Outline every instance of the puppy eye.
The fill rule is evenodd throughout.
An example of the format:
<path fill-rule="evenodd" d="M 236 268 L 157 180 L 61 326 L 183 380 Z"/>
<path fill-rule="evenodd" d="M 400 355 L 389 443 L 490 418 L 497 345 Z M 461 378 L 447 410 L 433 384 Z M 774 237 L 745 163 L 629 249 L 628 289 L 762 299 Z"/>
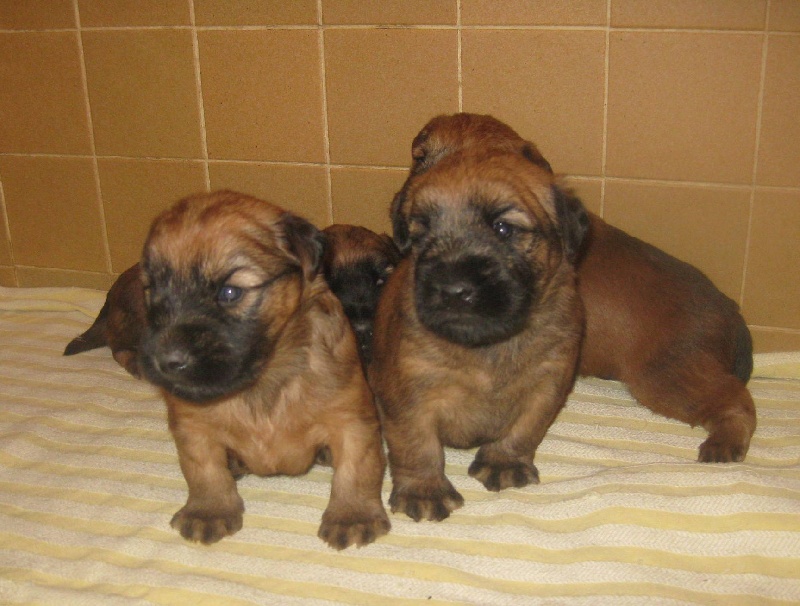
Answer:
<path fill-rule="evenodd" d="M 222 304 L 230 304 L 234 303 L 240 299 L 243 293 L 243 289 L 235 286 L 227 285 L 223 285 L 217 293 L 217 301 Z"/>
<path fill-rule="evenodd" d="M 497 236 L 502 240 L 506 240 L 512 236 L 514 232 L 514 228 L 511 224 L 501 220 L 497 220 L 492 224 L 492 228 Z"/>
<path fill-rule="evenodd" d="M 375 282 L 376 287 L 377 286 L 381 286 L 385 283 L 385 279 L 382 277 L 378 277 Z"/>

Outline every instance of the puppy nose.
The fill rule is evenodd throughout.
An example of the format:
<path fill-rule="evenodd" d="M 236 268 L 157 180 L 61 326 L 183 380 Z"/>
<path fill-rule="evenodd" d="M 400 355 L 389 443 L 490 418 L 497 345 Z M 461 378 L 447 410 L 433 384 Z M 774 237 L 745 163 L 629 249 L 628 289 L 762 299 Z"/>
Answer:
<path fill-rule="evenodd" d="M 174 376 L 184 373 L 190 364 L 191 358 L 188 352 L 179 348 L 175 348 L 162 353 L 157 360 L 159 368 L 163 374 Z"/>
<path fill-rule="evenodd" d="M 451 304 L 470 305 L 474 303 L 476 294 L 476 288 L 474 284 L 465 280 L 455 280 L 438 284 L 440 293 L 444 302 Z"/>

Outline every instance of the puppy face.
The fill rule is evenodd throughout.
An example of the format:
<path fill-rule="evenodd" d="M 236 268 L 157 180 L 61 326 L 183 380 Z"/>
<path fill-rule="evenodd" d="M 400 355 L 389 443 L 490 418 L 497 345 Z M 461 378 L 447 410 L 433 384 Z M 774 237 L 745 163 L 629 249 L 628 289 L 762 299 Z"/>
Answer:
<path fill-rule="evenodd" d="M 394 201 L 392 217 L 415 261 L 414 289 L 417 315 L 425 327 L 449 341 L 469 347 L 494 344 L 510 338 L 525 328 L 532 309 L 538 305 L 543 288 L 550 280 L 568 250 L 577 247 L 584 232 L 564 227 L 585 221 L 585 211 L 581 205 L 569 207 L 553 186 L 551 173 L 518 155 L 500 150 L 477 153 L 467 150 L 449 153 L 423 171 L 411 176 Z"/>
<path fill-rule="evenodd" d="M 336 224 L 324 229 L 322 233 L 325 237 L 325 250 L 322 267 L 328 285 L 340 301 L 356 335 L 362 361 L 366 364 L 370 362 L 374 319 L 380 293 L 384 284 L 400 259 L 400 254 L 392 240 L 386 235 L 379 235 L 365 228 L 351 225 Z"/>
<path fill-rule="evenodd" d="M 144 247 L 142 269 L 147 305 L 147 328 L 141 345 L 140 366 L 147 379 L 180 398 L 197 403 L 208 402 L 247 387 L 256 380 L 269 357 L 280 333 L 299 302 L 303 280 L 316 273 L 321 258 L 322 244 L 317 230 L 307 222 L 265 202 L 230 192 L 187 198 L 163 214 L 154 222 Z"/>

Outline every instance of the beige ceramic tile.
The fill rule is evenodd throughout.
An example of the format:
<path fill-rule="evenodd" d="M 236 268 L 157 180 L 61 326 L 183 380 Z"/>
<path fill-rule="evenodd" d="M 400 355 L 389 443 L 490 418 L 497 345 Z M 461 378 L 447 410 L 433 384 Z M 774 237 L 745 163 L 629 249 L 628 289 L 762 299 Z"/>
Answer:
<path fill-rule="evenodd" d="M 770 36 L 763 101 L 761 134 L 758 158 L 757 181 L 760 185 L 800 186 L 800 101 L 800 36 Z"/>
<path fill-rule="evenodd" d="M 0 286 L 7 287 L 14 287 L 18 286 L 15 272 L 13 267 L 0 267 Z"/>
<path fill-rule="evenodd" d="M 410 164 L 410 148 L 413 138 L 430 118 L 438 114 L 455 112 L 458 108 L 457 55 L 457 35 L 456 31 L 419 29 L 350 29 L 325 31 L 325 44 L 328 116 L 331 161 L 337 164 L 363 164 L 405 166 Z"/>
<path fill-rule="evenodd" d="M 612 32 L 611 37 L 608 108 L 607 173 L 612 176 L 733 183 L 750 183 L 752 179 L 756 121 L 761 65 L 762 36 L 753 34 L 670 33 Z"/>
<path fill-rule="evenodd" d="M 757 327 L 750 327 L 750 331 L 753 339 L 754 351 L 756 353 L 781 352 L 800 351 L 800 332 L 794 331 L 787 331 L 768 329 Z"/>
<path fill-rule="evenodd" d="M 323 23 L 328 24 L 355 24 L 400 25 L 429 24 L 440 25 L 444 24 L 455 25 L 457 21 L 457 0 L 384 0 L 380 2 L 363 2 L 363 0 L 323 0 Z"/>
<path fill-rule="evenodd" d="M 322 120 L 322 85 L 317 31 L 283 30 L 230 31 L 201 31 L 199 35 L 202 78 L 209 156 L 216 159 L 316 162 L 325 160 Z"/>
<path fill-rule="evenodd" d="M 594 179 L 567 177 L 564 180 L 564 185 L 580 198 L 587 210 L 599 215 L 602 214 L 602 179 Z"/>
<path fill-rule="evenodd" d="M 384 170 L 351 168 L 337 168 L 331 170 L 333 206 L 333 222 L 338 223 L 361 225 L 379 233 L 392 233 L 389 211 L 392 199 L 407 177 L 408 171 L 399 169 L 388 169 Z"/>
<path fill-rule="evenodd" d="M 607 0 L 560 0 L 556 2 L 532 2 L 528 0 L 461 0 L 462 24 L 467 25 L 605 25 L 607 21 Z"/>
<path fill-rule="evenodd" d="M 749 211 L 750 192 L 745 188 L 715 187 L 711 188 L 676 185 L 656 185 L 622 181 L 611 181 L 606 184 L 605 199 L 605 219 L 610 223 L 639 238 L 700 269 L 727 295 L 736 301 L 740 299 Z"/>
<path fill-rule="evenodd" d="M 798 244 L 800 240 L 800 192 L 757 190 L 753 212 L 750 248 L 744 290 L 744 309 L 748 322 L 758 326 L 800 329 L 800 262 L 798 258 Z"/>
<path fill-rule="evenodd" d="M 29 267 L 19 267 L 17 270 L 19 286 L 27 288 L 40 287 L 76 287 L 107 291 L 115 280 L 113 274 Z"/>
<path fill-rule="evenodd" d="M 0 167 L 15 263 L 29 266 L 102 272 L 108 270 L 99 204 L 92 160 L 80 158 L 5 156 L 0 158 Z"/>
<path fill-rule="evenodd" d="M 142 247 L 151 223 L 157 214 L 181 198 L 206 189 L 205 171 L 202 163 L 198 161 L 111 159 L 100 158 L 98 163 L 112 267 L 112 271 L 120 273 L 138 261 L 141 255 Z"/>
<path fill-rule="evenodd" d="M 769 25 L 769 29 L 773 31 L 800 32 L 800 1 L 796 0 L 771 0 L 770 4 Z"/>
<path fill-rule="evenodd" d="M 106 0 L 78 0 L 81 23 L 82 27 L 96 27 L 155 26 L 177 26 L 190 24 L 189 3 L 185 0 L 114 0 L 110 2 Z"/>
<path fill-rule="evenodd" d="M 247 26 L 270 25 L 303 25 L 318 24 L 317 0 L 194 0 L 197 26 Z"/>
<path fill-rule="evenodd" d="M 260 163 L 212 162 L 209 167 L 212 190 L 221 189 L 230 189 L 252 195 L 276 204 L 305 218 L 319 226 L 324 226 L 330 223 L 330 212 L 328 207 L 327 180 L 325 168 L 320 166 L 288 165 L 276 165 Z"/>
<path fill-rule="evenodd" d="M 83 33 L 89 95 L 92 111 L 97 154 L 141 157 L 199 158 L 202 154 L 198 101 L 196 91 L 191 32 L 187 30 L 119 30 L 115 31 L 88 31 Z"/>
<path fill-rule="evenodd" d="M 611 23 L 613 27 L 676 28 L 733 29 L 747 30 L 763 29 L 765 24 L 767 0 L 614 0 L 611 4 Z"/>
<path fill-rule="evenodd" d="M 0 152 L 25 153 L 81 154 L 91 152 L 85 100 L 81 74 L 77 32 L 55 32 L 37 33 L 27 32 L 22 33 L 0 33 L 0 71 L 2 82 L 0 86 L 0 145 Z"/>
<path fill-rule="evenodd" d="M 75 28 L 75 21 L 73 5 L 73 0 L 0 0 L 0 29 L 27 30 L 69 28 Z"/>
<path fill-rule="evenodd" d="M 598 31 L 539 31 L 480 30 L 463 32 L 462 62 L 463 66 L 463 111 L 491 114 L 512 126 L 524 137 L 535 142 L 556 171 L 584 175 L 600 175 L 602 154 L 605 55 L 605 33 Z"/>

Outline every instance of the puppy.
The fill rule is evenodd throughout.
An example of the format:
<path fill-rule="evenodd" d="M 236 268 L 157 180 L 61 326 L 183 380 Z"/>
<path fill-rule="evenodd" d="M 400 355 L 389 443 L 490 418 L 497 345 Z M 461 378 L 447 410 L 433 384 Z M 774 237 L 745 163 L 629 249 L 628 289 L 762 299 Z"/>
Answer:
<path fill-rule="evenodd" d="M 380 293 L 389 275 L 400 260 L 400 254 L 392 239 L 385 234 L 379 235 L 366 228 L 351 225 L 334 224 L 321 231 L 325 237 L 325 251 L 323 255 L 323 270 L 328 285 L 341 302 L 355 333 L 363 365 L 370 363 L 373 333 L 374 317 Z"/>
<path fill-rule="evenodd" d="M 140 268 L 138 263 L 122 273 L 114 283 L 108 293 L 104 304 L 94 322 L 88 330 L 71 341 L 66 347 L 63 355 L 72 355 L 105 346 L 109 347 L 116 362 L 137 379 L 140 375 L 137 360 L 139 344 L 143 332 L 145 320 L 144 293 L 141 281 Z"/>
<path fill-rule="evenodd" d="M 187 504 L 174 515 L 171 525 L 187 539 L 210 544 L 241 529 L 244 508 L 233 475 L 247 471 L 261 475 L 306 473 L 321 448 L 329 449 L 334 472 L 330 501 L 323 515 L 318 536 L 337 549 L 370 543 L 391 528 L 379 494 L 385 466 L 377 413 L 359 361 L 355 338 L 338 300 L 330 291 L 321 273 L 322 239 L 318 230 L 306 221 L 264 201 L 229 191 L 187 197 L 158 217 L 152 225 L 144 247 L 141 264 L 146 298 L 146 328 L 138 358 L 145 378 L 162 388 L 168 411 L 169 425 L 189 492 Z"/>
<path fill-rule="evenodd" d="M 699 448 L 699 462 L 743 461 L 756 425 L 755 406 L 746 386 L 752 370 L 752 344 L 749 331 L 735 303 L 719 291 L 701 271 L 616 228 L 590 212 L 590 228 L 578 261 L 578 288 L 586 311 L 586 331 L 580 358 L 579 374 L 624 381 L 636 399 L 656 413 L 707 429 L 709 435 Z M 449 155 L 471 150 L 485 152 L 492 149 L 509 151 L 552 173 L 549 165 L 533 144 L 524 140 L 508 126 L 490 116 L 459 114 L 436 117 L 427 124 L 413 142 L 411 175 L 421 174 Z M 580 204 L 573 196 L 567 203 Z"/>
<path fill-rule="evenodd" d="M 538 472 L 533 463 L 535 451 L 565 401 L 573 383 L 583 324 L 582 309 L 577 291 L 573 260 L 586 228 L 586 213 L 580 204 L 569 203 L 550 173 L 513 152 L 474 148 L 451 154 L 421 172 L 411 175 L 393 201 L 391 212 L 396 244 L 407 255 L 390 277 L 378 304 L 370 379 L 381 410 L 393 485 L 390 501 L 392 512 L 404 512 L 415 520 L 443 520 L 464 501 L 444 474 L 443 446 L 465 448 L 480 447 L 468 473 L 492 490 L 538 482 Z"/>

